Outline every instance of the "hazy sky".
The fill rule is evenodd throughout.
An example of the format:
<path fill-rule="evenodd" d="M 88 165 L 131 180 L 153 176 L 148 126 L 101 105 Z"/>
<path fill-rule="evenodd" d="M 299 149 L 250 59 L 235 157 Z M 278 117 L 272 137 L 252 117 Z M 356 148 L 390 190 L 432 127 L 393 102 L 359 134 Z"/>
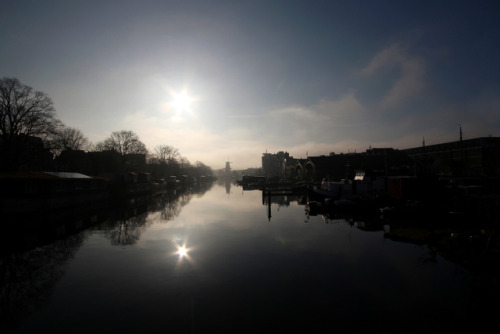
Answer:
<path fill-rule="evenodd" d="M 361 152 L 370 147 L 406 148 L 420 146 L 424 137 L 427 145 L 458 140 L 460 123 L 465 139 L 500 134 L 500 1 L 333 1 L 233 1 L 105 1 L 0 0 L 0 77 L 16 77 L 23 83 L 46 93 L 53 99 L 58 117 L 68 126 L 79 129 L 94 143 L 108 137 L 112 131 L 133 130 L 151 151 L 157 145 L 173 145 L 191 162 L 201 161 L 215 169 L 222 168 L 228 157 L 235 169 L 260 166 L 263 152 L 287 151 L 295 157 L 354 151 Z M 173 102 L 183 97 L 190 102 L 182 107 Z"/>

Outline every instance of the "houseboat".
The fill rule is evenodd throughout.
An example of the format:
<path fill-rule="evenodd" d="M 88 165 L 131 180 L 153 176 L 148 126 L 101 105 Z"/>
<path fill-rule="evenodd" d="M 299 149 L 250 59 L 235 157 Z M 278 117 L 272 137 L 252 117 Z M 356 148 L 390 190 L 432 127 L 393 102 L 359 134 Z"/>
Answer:
<path fill-rule="evenodd" d="M 0 174 L 0 214 L 24 214 L 71 208 L 87 206 L 88 208 L 103 206 L 107 204 L 108 196 L 108 180 L 104 178 L 88 176 L 81 173 L 24 171 L 10 173 Z"/>

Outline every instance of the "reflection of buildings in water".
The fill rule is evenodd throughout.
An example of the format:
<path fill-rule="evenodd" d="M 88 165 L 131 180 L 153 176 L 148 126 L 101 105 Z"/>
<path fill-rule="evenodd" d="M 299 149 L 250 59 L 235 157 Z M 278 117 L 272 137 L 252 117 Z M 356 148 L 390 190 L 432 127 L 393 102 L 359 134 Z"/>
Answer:
<path fill-rule="evenodd" d="M 286 207 L 290 206 L 290 203 L 295 202 L 299 203 L 299 204 L 304 202 L 304 195 L 279 194 L 279 195 L 275 194 L 271 194 L 271 192 L 262 191 L 262 204 L 267 206 L 268 221 L 272 218 L 271 211 L 271 207 L 273 203 L 279 207 Z"/>
<path fill-rule="evenodd" d="M 101 228 L 104 232 L 105 237 L 109 239 L 112 245 L 132 245 L 139 239 L 142 232 L 147 226 L 147 217 L 152 197 L 147 195 L 131 197 L 118 203 L 114 203 L 113 207 L 108 210 L 108 219 L 102 224 Z"/>
<path fill-rule="evenodd" d="M 133 214 L 126 215 L 124 219 L 129 219 L 134 216 L 144 214 L 144 220 L 150 215 L 148 214 L 159 213 L 159 220 L 155 220 L 154 222 L 167 222 L 172 220 L 179 215 L 183 207 L 189 203 L 194 196 L 201 196 L 211 188 L 213 184 L 212 182 L 208 183 L 200 183 L 196 185 L 188 187 L 182 187 L 161 192 L 156 193 L 152 196 L 146 196 L 140 200 L 134 199 L 133 203 L 130 203 L 125 209 Z M 140 208 L 134 205 L 142 203 Z M 142 229 L 143 229 L 142 225 L 134 224 Z"/>
<path fill-rule="evenodd" d="M 221 175 L 217 180 L 217 184 L 226 188 L 226 194 L 230 194 L 231 188 L 231 186 L 234 181 L 233 177 L 232 176 L 228 174 L 223 174 L 225 175 Z"/>
<path fill-rule="evenodd" d="M 105 235 L 110 239 L 112 245 L 133 245 L 138 241 L 142 233 L 152 224 L 158 222 L 167 222 L 172 220 L 180 214 L 182 207 L 189 203 L 193 196 L 201 191 L 200 189 L 196 190 L 192 188 L 187 188 L 183 189 L 178 189 L 174 191 L 167 191 L 155 194 L 155 196 L 148 196 L 134 199 L 126 205 L 119 209 L 113 217 L 107 221 L 104 228 L 106 231 Z M 156 212 L 159 213 L 160 220 L 148 219 L 149 215 Z"/>
<path fill-rule="evenodd" d="M 114 216 L 107 222 L 106 235 L 111 241 L 111 245 L 132 245 L 136 243 L 144 230 L 154 223 L 171 221 L 180 214 L 183 207 L 189 203 L 194 196 L 199 196 L 203 194 L 211 188 L 212 184 L 202 184 L 195 186 L 180 188 L 157 193 L 153 196 L 144 196 L 130 199 L 127 203 L 117 210 Z M 148 219 L 149 215 L 155 213 L 159 213 L 159 219 Z"/>
<path fill-rule="evenodd" d="M 36 247 L 44 246 L 58 239 L 71 235 L 95 225 L 107 219 L 108 215 L 107 210 L 103 209 L 96 210 L 92 210 L 80 207 L 64 210 L 50 211 L 40 214 L 27 214 L 5 215 L 0 217 L 5 224 L 3 226 L 3 232 L 0 236 L 0 254 L 26 251 Z"/>
<path fill-rule="evenodd" d="M 353 210 L 344 210 L 330 206 L 324 207 L 318 206 L 318 202 L 312 201 L 304 205 L 304 209 L 307 223 L 311 217 L 320 216 L 323 222 L 327 224 L 345 224 L 358 229 L 366 231 L 380 231 L 384 230 L 384 226 L 386 223 L 376 214 Z"/>
<path fill-rule="evenodd" d="M 0 217 L 3 223 L 3 232 L 0 236 L 0 254 L 27 250 L 48 244 L 58 239 L 78 232 L 100 223 L 104 223 L 110 231 L 116 227 L 122 236 L 125 232 L 136 234 L 137 230 L 143 230 L 148 214 L 154 212 L 161 212 L 162 220 L 171 220 L 180 213 L 181 208 L 189 202 L 193 196 L 205 193 L 211 187 L 207 186 L 183 190 L 167 191 L 159 194 L 132 197 L 111 203 L 107 208 L 94 209 L 82 206 L 77 206 L 70 209 L 49 211 L 42 214 L 4 215 Z M 130 238 L 118 238 L 126 241 Z"/>
<path fill-rule="evenodd" d="M 281 206 L 289 206 L 291 202 L 305 203 L 304 202 L 304 195 L 300 194 L 290 194 L 285 193 L 281 194 L 277 193 L 273 193 L 263 190 L 262 193 L 262 201 L 263 205 L 267 205 L 268 203 L 277 204 Z"/>
<path fill-rule="evenodd" d="M 73 258 L 85 239 L 85 233 L 79 233 L 55 241 L 47 245 L 26 251 L 4 254 L 0 256 L 0 270 L 2 274 L 0 288 L 0 329 L 16 329 L 17 324 L 34 312 L 43 307 L 49 300 L 54 287 L 64 273 L 69 259 Z"/>
<path fill-rule="evenodd" d="M 113 245 L 130 245 L 136 243 L 145 229 L 156 221 L 147 219 L 151 212 L 161 212 L 162 221 L 171 220 L 181 212 L 182 207 L 188 203 L 193 196 L 205 193 L 211 187 L 207 185 L 195 188 L 140 197 L 130 198 L 109 208 L 93 212 L 80 208 L 64 211 L 50 212 L 45 215 L 6 218 L 2 217 L 4 222 L 16 221 L 17 225 L 5 226 L 0 239 L 0 298 L 0 330 L 13 328 L 26 317 L 46 304 L 56 283 L 63 276 L 68 259 L 73 258 L 86 236 L 85 230 L 98 224 Z M 20 222 L 24 223 L 19 227 Z"/>
<path fill-rule="evenodd" d="M 147 213 L 141 213 L 124 220 L 111 220 L 102 225 L 105 232 L 105 236 L 110 239 L 111 245 L 118 245 L 122 246 L 135 244 L 139 239 L 142 233 L 145 229 L 153 223 L 145 218 L 147 218 Z"/>
<path fill-rule="evenodd" d="M 160 221 L 165 222 L 173 220 L 181 211 L 181 205 L 179 199 L 181 195 L 178 193 L 165 193 L 155 198 L 155 206 L 153 212 L 160 212 Z"/>
<path fill-rule="evenodd" d="M 5 225 L 0 240 L 1 247 L 0 252 L 0 330 L 6 328 L 13 328 L 26 317 L 41 308 L 49 301 L 52 290 L 58 281 L 64 274 L 66 264 L 76 253 L 81 246 L 86 236 L 86 230 L 108 219 L 109 211 L 102 209 L 95 212 L 82 207 L 76 207 L 69 210 L 58 210 L 35 215 L 2 216 L 4 222 L 15 222 L 16 224 Z"/>

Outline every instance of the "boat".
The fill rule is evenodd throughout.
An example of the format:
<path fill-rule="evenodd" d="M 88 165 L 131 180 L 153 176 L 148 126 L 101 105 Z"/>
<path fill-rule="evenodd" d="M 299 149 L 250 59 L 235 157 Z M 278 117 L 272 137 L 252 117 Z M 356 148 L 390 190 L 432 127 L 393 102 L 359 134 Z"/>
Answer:
<path fill-rule="evenodd" d="M 323 180 L 320 188 L 316 187 L 312 188 L 313 193 L 324 199 L 334 199 L 338 200 L 346 198 L 351 198 L 353 194 L 353 182 L 350 180 L 342 180 L 338 182 L 331 182 Z"/>
<path fill-rule="evenodd" d="M 311 190 L 315 193 L 313 194 L 319 195 L 319 197 L 326 198 L 338 198 L 334 192 L 323 189 L 321 189 L 317 187 L 313 187 Z"/>
<path fill-rule="evenodd" d="M 12 214 L 45 212 L 53 210 L 81 207 L 93 208 L 107 205 L 108 195 L 108 180 L 100 177 L 93 177 L 78 173 L 62 172 L 48 172 L 28 171 L 26 172 L 17 172 L 2 174 L 0 176 L 0 214 Z"/>

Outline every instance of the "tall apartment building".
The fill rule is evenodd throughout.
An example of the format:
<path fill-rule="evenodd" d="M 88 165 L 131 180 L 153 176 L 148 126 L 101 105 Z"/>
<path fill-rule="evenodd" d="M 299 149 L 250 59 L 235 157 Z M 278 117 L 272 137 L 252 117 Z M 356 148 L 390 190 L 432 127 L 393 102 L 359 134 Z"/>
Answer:
<path fill-rule="evenodd" d="M 283 177 L 285 172 L 286 160 L 290 158 L 289 153 L 287 152 L 280 151 L 275 154 L 268 153 L 264 153 L 262 157 L 262 167 L 266 178 L 279 177 Z"/>

